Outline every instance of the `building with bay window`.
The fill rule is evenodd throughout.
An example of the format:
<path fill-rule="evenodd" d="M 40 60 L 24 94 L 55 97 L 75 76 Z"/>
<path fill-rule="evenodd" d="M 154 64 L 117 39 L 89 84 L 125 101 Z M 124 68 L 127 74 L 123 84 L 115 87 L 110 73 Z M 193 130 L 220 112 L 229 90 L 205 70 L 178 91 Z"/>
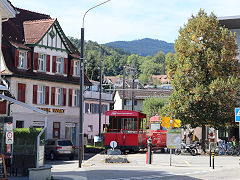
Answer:
<path fill-rule="evenodd" d="M 10 88 L 15 97 L 20 101 L 42 109 L 48 112 L 47 138 L 63 138 L 72 139 L 75 145 L 77 145 L 79 116 L 79 95 L 80 59 L 80 55 L 78 51 L 65 35 L 57 19 L 53 19 L 48 15 L 38 13 L 16 8 L 18 13 L 15 18 L 3 23 L 3 40 L 2 47 L 3 57 L 1 61 L 1 76 L 10 83 Z M 44 119 L 42 115 L 14 104 L 11 104 L 11 112 L 14 122 L 14 127 L 20 128 L 33 126 L 38 127 L 44 126 Z M 93 109 L 89 113 L 85 113 L 84 129 L 84 133 L 89 135 L 89 139 L 98 134 L 98 118 L 92 115 Z M 85 90 L 85 104 L 88 104 L 85 108 L 89 109 L 89 103 L 98 104 L 99 99 L 97 95 L 93 96 L 88 96 L 89 92 Z M 103 105 L 105 110 L 109 108 L 111 97 L 104 98 L 103 94 Z M 84 85 L 89 86 L 93 85 L 85 74 L 84 81 Z M 105 121 L 103 113 L 101 127 Z M 91 126 L 92 131 L 88 131 Z"/>

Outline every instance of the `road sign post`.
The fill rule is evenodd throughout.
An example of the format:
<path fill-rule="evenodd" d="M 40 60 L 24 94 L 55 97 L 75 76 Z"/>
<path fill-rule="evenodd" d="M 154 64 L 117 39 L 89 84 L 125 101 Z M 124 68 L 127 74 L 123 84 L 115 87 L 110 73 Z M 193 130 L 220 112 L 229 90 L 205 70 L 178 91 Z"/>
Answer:
<path fill-rule="evenodd" d="M 239 124 L 239 140 L 240 138 L 240 108 L 235 108 L 235 122 L 238 122 Z"/>

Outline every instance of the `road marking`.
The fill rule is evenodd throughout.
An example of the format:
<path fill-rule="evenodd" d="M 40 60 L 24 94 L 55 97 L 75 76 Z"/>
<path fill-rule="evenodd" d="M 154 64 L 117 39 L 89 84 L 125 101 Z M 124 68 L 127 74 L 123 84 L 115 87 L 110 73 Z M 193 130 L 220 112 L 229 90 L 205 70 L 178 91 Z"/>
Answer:
<path fill-rule="evenodd" d="M 191 166 L 191 164 L 187 161 L 185 160 L 184 162 L 189 166 Z"/>

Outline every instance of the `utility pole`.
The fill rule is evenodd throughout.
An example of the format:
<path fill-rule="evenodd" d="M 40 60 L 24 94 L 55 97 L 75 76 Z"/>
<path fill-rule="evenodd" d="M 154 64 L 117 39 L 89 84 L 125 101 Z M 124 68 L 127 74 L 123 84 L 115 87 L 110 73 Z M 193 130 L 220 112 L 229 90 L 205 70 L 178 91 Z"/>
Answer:
<path fill-rule="evenodd" d="M 123 93 L 122 104 L 122 110 L 124 110 L 125 100 L 125 74 L 126 74 L 125 70 L 126 66 L 123 66 L 123 88 L 122 95 Z"/>
<path fill-rule="evenodd" d="M 82 22 L 81 35 L 81 48 L 80 61 L 81 59 L 80 66 L 80 88 L 79 113 L 79 149 L 78 154 L 79 162 L 79 166 L 81 169 L 83 157 L 83 130 L 84 114 L 83 110 L 84 104 L 84 23 L 85 17 L 88 12 L 93 9 L 110 1 L 112 0 L 107 0 L 90 8 L 85 12 L 83 18 Z"/>
<path fill-rule="evenodd" d="M 132 83 L 132 111 L 134 111 L 134 104 L 135 100 L 134 95 L 135 81 L 135 70 L 134 73 Z"/>
<path fill-rule="evenodd" d="M 102 61 L 100 61 L 100 80 L 99 95 L 99 138 L 101 135 L 101 117 L 102 107 L 101 103 L 102 95 Z"/>
<path fill-rule="evenodd" d="M 132 84 L 132 111 L 134 111 L 134 102 L 135 100 L 134 95 L 135 81 L 135 69 L 132 69 L 132 79 L 133 77 Z"/>

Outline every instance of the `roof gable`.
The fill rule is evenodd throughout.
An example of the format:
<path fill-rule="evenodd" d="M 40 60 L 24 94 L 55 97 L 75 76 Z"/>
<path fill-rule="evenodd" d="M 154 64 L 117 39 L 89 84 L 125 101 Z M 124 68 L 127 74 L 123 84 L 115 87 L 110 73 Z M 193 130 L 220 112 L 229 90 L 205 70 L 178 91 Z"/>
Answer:
<path fill-rule="evenodd" d="M 25 44 L 32 44 L 47 47 L 53 48 L 61 50 L 66 50 L 73 54 L 76 54 L 77 52 L 76 48 L 74 48 L 65 35 L 62 29 L 57 20 L 58 19 L 41 19 L 43 20 L 32 21 L 28 21 L 24 22 L 24 28 L 25 40 L 26 40 Z"/>
<path fill-rule="evenodd" d="M 55 19 L 40 19 L 42 20 L 26 21 L 23 24 L 24 28 L 25 44 L 36 44 L 43 36 L 49 29 L 52 25 L 54 23 Z"/>

